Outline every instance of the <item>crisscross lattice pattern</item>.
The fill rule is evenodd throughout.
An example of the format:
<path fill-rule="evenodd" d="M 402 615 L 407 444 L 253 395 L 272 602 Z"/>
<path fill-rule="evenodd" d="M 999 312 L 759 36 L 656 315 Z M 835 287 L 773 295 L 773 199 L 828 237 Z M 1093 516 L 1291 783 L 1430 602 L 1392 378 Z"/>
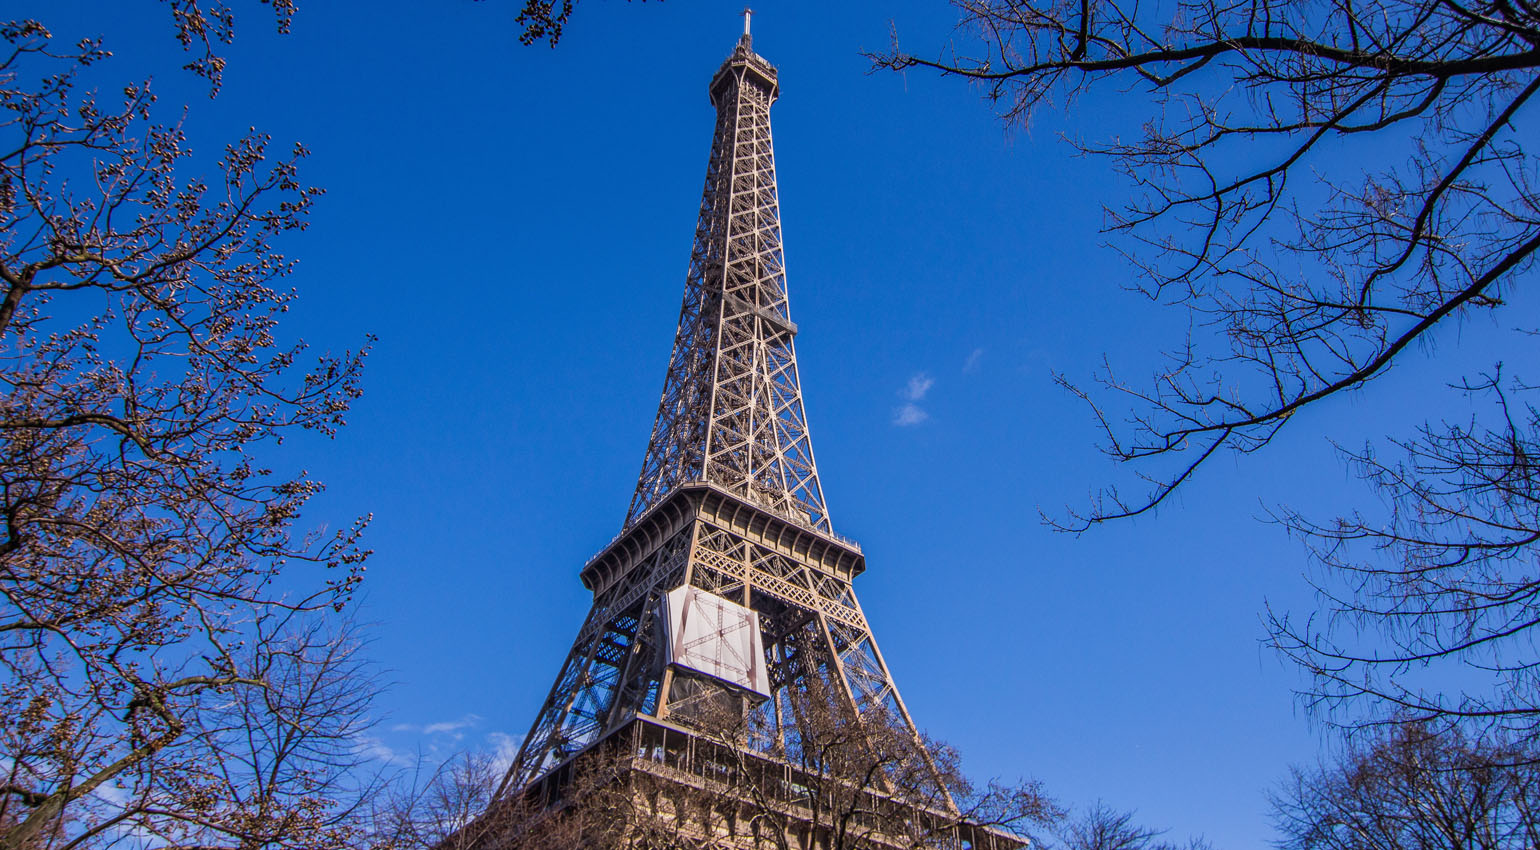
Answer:
<path fill-rule="evenodd" d="M 790 689 L 814 684 L 860 718 L 878 712 L 914 730 L 850 583 L 865 567 L 860 548 L 832 533 L 810 445 L 793 343 L 797 327 L 789 320 L 769 115 L 778 90 L 775 69 L 752 52 L 747 36 L 711 81 L 717 120 L 685 295 L 664 392 L 639 482 L 622 532 L 583 572 L 595 601 L 504 783 L 522 789 L 603 736 L 642 715 L 686 727 L 696 715 L 727 699 L 759 714 L 750 748 L 781 754 L 804 733 L 789 706 Z M 660 610 L 668 591 L 683 585 L 698 588 L 756 612 L 764 659 L 714 659 L 746 669 L 762 662 L 770 698 L 753 700 L 698 672 L 712 665 L 670 663 Z M 687 651 L 723 652 L 727 641 L 703 641 Z"/>
<path fill-rule="evenodd" d="M 682 482 L 707 480 L 783 516 L 826 531 L 830 529 L 803 408 L 793 340 L 797 329 L 789 317 L 769 110 L 778 93 L 775 69 L 751 51 L 745 39 L 716 74 L 711 89 L 717 119 L 680 319 L 657 418 L 627 519 L 627 527 Z"/>

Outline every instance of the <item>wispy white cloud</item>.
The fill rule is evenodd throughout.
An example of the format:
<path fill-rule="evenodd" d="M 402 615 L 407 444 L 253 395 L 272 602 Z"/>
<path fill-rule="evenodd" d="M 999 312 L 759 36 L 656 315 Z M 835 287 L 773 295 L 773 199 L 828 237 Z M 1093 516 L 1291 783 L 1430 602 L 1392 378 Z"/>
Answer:
<path fill-rule="evenodd" d="M 928 392 L 934 384 L 934 379 L 924 372 L 919 372 L 910 378 L 906 387 L 901 393 L 902 397 L 911 402 L 917 402 L 923 400 Z"/>
<path fill-rule="evenodd" d="M 130 797 L 128 791 L 121 786 L 113 782 L 104 782 L 96 787 L 91 793 L 111 805 L 120 807 L 128 805 Z"/>
<path fill-rule="evenodd" d="M 489 746 L 493 761 L 498 773 L 505 773 L 512 764 L 523 741 L 523 736 L 514 736 L 501 732 L 491 732 L 485 737 Z"/>
<path fill-rule="evenodd" d="M 400 723 L 392 725 L 388 730 L 393 733 L 413 733 L 428 737 L 448 735 L 457 740 L 464 738 L 464 730 L 474 728 L 480 725 L 482 718 L 475 714 L 467 714 L 457 719 L 424 724 Z"/>
<path fill-rule="evenodd" d="M 384 765 L 397 766 L 407 766 L 414 763 L 414 759 L 408 754 L 397 751 L 380 738 L 373 736 L 356 736 L 352 741 L 354 751 L 367 759 L 372 760 Z"/>
<path fill-rule="evenodd" d="M 892 423 L 898 426 L 909 426 L 916 425 L 925 421 L 929 418 L 928 412 L 913 403 L 906 403 L 896 409 Z"/>
<path fill-rule="evenodd" d="M 985 350 L 981 347 L 973 350 L 964 361 L 962 368 L 963 373 L 967 374 L 972 373 L 977 370 L 981 359 Z"/>
<path fill-rule="evenodd" d="M 141 824 L 136 824 L 131 820 L 109 827 L 108 833 L 117 837 L 108 845 L 121 841 L 125 846 L 139 848 L 154 846 L 156 835 Z M 114 809 L 123 810 L 134 800 L 130 791 L 116 782 L 106 782 L 93 789 L 92 795 Z"/>
<path fill-rule="evenodd" d="M 473 713 L 454 719 L 425 723 L 396 723 L 388 726 L 382 736 L 365 735 L 356 737 L 353 745 L 356 752 L 367 758 L 386 765 L 405 766 L 426 763 L 436 763 L 466 748 L 468 731 L 478 728 L 483 722 L 483 718 Z"/>
<path fill-rule="evenodd" d="M 470 714 L 456 720 L 432 723 L 423 727 L 422 733 L 426 735 L 450 734 L 457 738 L 462 737 L 461 730 L 478 726 L 482 719 L 476 714 Z"/>
<path fill-rule="evenodd" d="M 482 752 L 490 756 L 498 773 L 505 772 L 516 757 L 523 738 L 500 731 L 490 731 L 483 735 L 467 735 L 468 731 L 484 722 L 478 715 L 469 714 L 459 719 L 425 724 L 400 723 L 392 725 L 387 736 L 359 735 L 352 739 L 353 750 L 360 756 L 381 766 L 417 768 L 430 770 L 468 752 Z"/>
<path fill-rule="evenodd" d="M 916 425 L 927 420 L 929 416 L 928 412 L 918 404 L 923 401 L 934 384 L 934 379 L 923 371 L 912 375 L 905 387 L 898 392 L 904 403 L 894 411 L 893 423 L 900 427 Z"/>

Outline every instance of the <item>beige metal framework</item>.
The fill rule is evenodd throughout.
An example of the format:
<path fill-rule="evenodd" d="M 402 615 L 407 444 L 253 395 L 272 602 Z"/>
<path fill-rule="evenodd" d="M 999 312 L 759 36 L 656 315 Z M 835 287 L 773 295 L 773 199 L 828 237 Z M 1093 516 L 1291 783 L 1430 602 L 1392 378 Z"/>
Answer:
<path fill-rule="evenodd" d="M 788 690 L 813 680 L 860 717 L 879 709 L 914 730 L 851 585 L 866 566 L 860 546 L 833 533 L 816 469 L 802 402 L 793 341 L 797 328 L 789 319 L 769 114 L 778 92 L 776 69 L 753 51 L 747 33 L 710 83 L 717 119 L 681 316 L 662 398 L 640 479 L 621 534 L 582 569 L 581 578 L 595 600 L 504 782 L 504 791 L 531 788 L 595 743 L 642 719 L 688 728 L 693 713 L 722 698 L 739 699 L 762 732 L 745 746 L 763 754 L 784 753 L 800 722 L 788 708 Z M 757 612 L 771 696 L 761 701 L 668 660 L 659 608 L 668 590 L 688 584 Z"/>
<path fill-rule="evenodd" d="M 607 774 L 607 813 L 617 821 L 633 818 L 668 824 L 680 847 L 720 850 L 755 850 L 783 846 L 819 850 L 840 844 L 833 834 L 840 819 L 816 810 L 828 780 L 776 756 L 729 749 L 727 744 L 666 721 L 640 716 L 591 745 L 581 756 L 526 786 L 524 800 L 538 817 L 561 817 L 571 801 L 573 786 L 592 792 L 596 783 L 578 778 L 583 769 L 597 766 Z M 874 786 L 852 792 L 843 800 L 853 816 L 847 831 L 860 837 L 854 843 L 877 850 L 914 850 L 918 847 L 943 847 L 973 850 L 1025 850 L 1030 842 L 995 827 L 979 825 L 948 808 L 940 798 L 898 799 Z M 504 836 L 517 837 L 523 824 L 498 821 L 495 812 L 483 833 L 496 841 Z M 783 831 L 782 842 L 765 834 L 771 830 Z"/>
<path fill-rule="evenodd" d="M 688 481 L 710 481 L 760 506 L 827 531 L 830 527 L 804 414 L 793 339 L 798 327 L 789 319 L 776 178 L 769 111 L 778 93 L 775 69 L 751 50 L 747 36 L 711 81 L 710 93 L 717 119 L 677 333 L 657 417 L 625 525 L 629 526 L 677 486 Z"/>

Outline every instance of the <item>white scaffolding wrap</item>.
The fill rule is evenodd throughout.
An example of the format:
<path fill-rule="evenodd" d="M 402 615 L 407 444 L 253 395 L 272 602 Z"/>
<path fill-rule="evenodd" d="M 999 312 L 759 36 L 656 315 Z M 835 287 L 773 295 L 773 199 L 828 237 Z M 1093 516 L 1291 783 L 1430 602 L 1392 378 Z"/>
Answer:
<path fill-rule="evenodd" d="M 669 659 L 672 664 L 703 674 L 767 698 L 770 693 L 758 616 L 757 612 L 716 595 L 692 586 L 682 586 L 667 593 L 664 607 Z"/>

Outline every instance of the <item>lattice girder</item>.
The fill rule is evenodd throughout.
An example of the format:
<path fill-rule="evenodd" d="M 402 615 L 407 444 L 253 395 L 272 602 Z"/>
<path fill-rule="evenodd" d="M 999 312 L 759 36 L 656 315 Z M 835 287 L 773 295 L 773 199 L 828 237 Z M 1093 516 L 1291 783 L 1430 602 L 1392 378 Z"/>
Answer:
<path fill-rule="evenodd" d="M 813 674 L 843 702 L 862 715 L 881 706 L 912 728 L 850 583 L 865 561 L 854 547 L 813 530 L 803 539 L 786 536 L 787 521 L 716 486 L 695 484 L 679 490 L 645 523 L 619 539 L 595 560 L 618 559 L 612 572 L 591 564 L 584 577 L 596 586 L 595 604 L 568 655 L 558 680 L 513 765 L 509 780 L 522 787 L 604 734 L 638 716 L 666 719 L 692 702 L 726 692 L 724 686 L 689 676 L 687 684 L 668 666 L 658 615 L 664 593 L 685 583 L 758 611 L 773 705 L 782 704 L 787 690 Z M 759 743 L 770 750 L 786 747 L 786 723 L 774 720 L 775 733 Z M 654 540 L 653 547 L 615 555 L 635 536 Z"/>
<path fill-rule="evenodd" d="M 787 517 L 827 530 L 830 526 L 804 413 L 794 345 L 796 327 L 789 317 L 769 109 L 777 94 L 775 71 L 743 43 L 717 74 L 711 90 L 718 114 L 675 343 L 653 431 L 626 522 L 628 527 L 676 487 L 690 481 L 710 481 Z"/>

